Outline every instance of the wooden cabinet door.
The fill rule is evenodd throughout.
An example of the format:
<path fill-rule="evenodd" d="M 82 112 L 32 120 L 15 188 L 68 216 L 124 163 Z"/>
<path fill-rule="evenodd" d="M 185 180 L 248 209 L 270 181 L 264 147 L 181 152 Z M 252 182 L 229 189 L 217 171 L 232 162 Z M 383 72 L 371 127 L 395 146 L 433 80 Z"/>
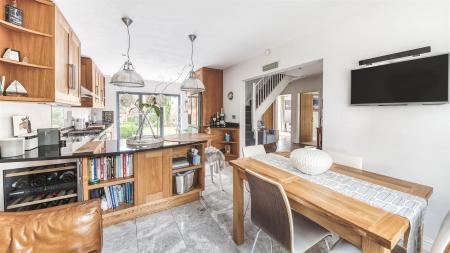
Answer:
<path fill-rule="evenodd" d="M 136 205 L 138 205 L 146 203 L 163 198 L 163 160 L 162 155 L 163 151 L 152 151 L 150 152 L 139 152 L 134 154 L 134 168 L 135 172 L 134 176 L 135 180 L 135 195 Z"/>
<path fill-rule="evenodd" d="M 58 9 L 56 9 L 55 20 L 55 100 L 64 100 L 69 93 L 69 50 L 70 28 L 69 24 Z"/>
<path fill-rule="evenodd" d="M 69 42 L 69 94 L 75 102 L 80 98 L 80 92 L 81 58 L 81 43 L 75 33 L 71 32 Z"/>
<path fill-rule="evenodd" d="M 81 45 L 79 40 L 72 30 L 69 24 L 62 14 L 59 9 L 56 8 L 55 19 L 55 101 L 57 102 L 75 105 L 80 105 L 80 92 L 81 50 Z"/>

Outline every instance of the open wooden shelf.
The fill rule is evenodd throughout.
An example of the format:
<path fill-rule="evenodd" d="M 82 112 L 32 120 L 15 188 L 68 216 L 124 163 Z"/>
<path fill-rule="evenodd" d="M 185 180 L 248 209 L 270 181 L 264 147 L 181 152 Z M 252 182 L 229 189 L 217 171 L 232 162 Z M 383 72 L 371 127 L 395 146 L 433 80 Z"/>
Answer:
<path fill-rule="evenodd" d="M 53 102 L 53 100 L 49 98 L 32 97 L 22 96 L 0 96 L 0 101 L 15 101 L 32 102 Z"/>
<path fill-rule="evenodd" d="M 105 211 L 102 212 L 102 214 L 103 218 L 104 218 L 115 215 L 114 213 L 118 211 L 119 211 L 134 207 L 134 204 L 121 203 L 118 207 L 113 209 L 109 209 Z"/>
<path fill-rule="evenodd" d="M 211 127 L 211 130 L 216 129 L 220 130 L 235 131 L 239 131 L 239 128 L 235 128 L 225 127 L 224 128 L 220 127 Z"/>
<path fill-rule="evenodd" d="M 228 141 L 230 142 L 224 141 L 219 141 L 216 143 L 227 144 L 237 144 L 240 142 L 234 141 Z"/>
<path fill-rule="evenodd" d="M 100 183 L 90 185 L 88 186 L 88 190 L 91 190 L 106 187 L 114 185 L 116 185 L 130 182 L 134 182 L 134 177 L 132 176 L 128 176 L 130 177 L 126 177 L 114 179 L 103 181 L 98 182 Z"/>
<path fill-rule="evenodd" d="M 46 0 L 33 0 L 39 3 L 44 4 L 49 6 L 53 6 L 54 5 L 52 1 Z"/>
<path fill-rule="evenodd" d="M 23 62 L 16 61 L 2 58 L 0 58 L 0 62 L 4 62 L 4 63 L 16 65 L 26 67 L 37 68 L 42 69 L 46 69 L 51 70 L 54 68 L 52 67 L 42 65 L 34 64 Z"/>
<path fill-rule="evenodd" d="M 178 173 L 187 171 L 192 170 L 199 169 L 203 167 L 200 165 L 191 165 L 189 166 L 183 167 L 175 169 L 172 170 L 173 173 Z"/>
<path fill-rule="evenodd" d="M 14 31 L 28 33 L 41 36 L 52 38 L 53 36 L 53 35 L 36 31 L 31 29 L 26 28 L 16 25 L 15 25 L 4 20 L 1 20 L 0 18 L 0 25 L 6 28 Z M 45 2 L 43 1 L 36 1 L 39 2 Z"/>
<path fill-rule="evenodd" d="M 77 194 L 76 193 L 72 194 L 66 195 L 54 197 L 52 198 L 44 199 L 33 201 L 17 204 L 8 206 L 7 209 L 11 209 L 16 208 L 33 205 L 42 203 L 54 201 L 64 199 L 75 197 L 77 197 Z"/>
<path fill-rule="evenodd" d="M 176 196 L 183 196 L 193 194 L 199 193 L 203 190 L 199 187 L 201 186 L 196 185 L 198 186 L 196 186 L 192 189 L 189 191 L 182 194 L 178 194 L 175 192 L 173 192 L 173 196 L 175 197 Z"/>

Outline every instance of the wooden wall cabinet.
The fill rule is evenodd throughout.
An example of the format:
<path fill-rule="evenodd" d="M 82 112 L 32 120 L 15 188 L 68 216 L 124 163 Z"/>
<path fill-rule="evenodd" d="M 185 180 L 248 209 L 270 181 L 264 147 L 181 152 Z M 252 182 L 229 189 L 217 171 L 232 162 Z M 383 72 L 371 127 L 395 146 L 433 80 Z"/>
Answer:
<path fill-rule="evenodd" d="M 105 104 L 105 78 L 103 74 L 95 63 L 91 58 L 85 57 L 81 57 L 81 86 L 85 88 L 89 91 L 93 93 L 94 97 L 81 97 L 81 106 L 84 107 L 100 108 L 104 108 Z"/>
<path fill-rule="evenodd" d="M 202 94 L 201 99 L 201 105 L 202 109 L 201 118 L 201 126 L 205 126 L 209 125 L 210 119 L 213 114 L 220 111 L 223 106 L 223 71 L 219 69 L 206 68 L 202 68 L 196 71 L 196 76 L 203 82 L 205 86 L 205 90 Z"/>
<path fill-rule="evenodd" d="M 0 58 L 0 74 L 6 77 L 5 89 L 12 81 L 16 80 L 20 82 L 28 92 L 27 96 L 0 96 L 0 101 L 54 102 L 75 105 L 80 105 L 80 42 L 61 13 L 52 1 L 46 0 L 24 0 L 16 2 L 18 7 L 24 12 L 24 26 L 17 26 L 5 21 L 5 12 L 0 10 L 0 53 L 2 54 L 7 47 L 21 52 L 21 61 L 14 61 Z M 7 0 L 0 0 L 0 9 L 5 10 L 5 6 L 11 2 Z M 28 59 L 27 63 L 23 61 L 24 57 Z"/>
<path fill-rule="evenodd" d="M 55 102 L 57 102 L 74 105 L 80 105 L 80 88 L 81 66 L 81 43 L 58 8 L 55 8 Z"/>

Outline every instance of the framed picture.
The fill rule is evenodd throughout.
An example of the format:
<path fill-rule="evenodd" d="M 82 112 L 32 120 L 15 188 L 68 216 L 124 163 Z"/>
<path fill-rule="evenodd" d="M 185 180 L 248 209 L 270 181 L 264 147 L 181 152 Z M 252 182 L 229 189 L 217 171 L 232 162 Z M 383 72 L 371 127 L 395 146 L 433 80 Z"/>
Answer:
<path fill-rule="evenodd" d="M 5 51 L 2 56 L 3 58 L 16 61 L 20 61 L 20 52 L 16 50 L 14 50 L 10 48 L 6 48 Z"/>
<path fill-rule="evenodd" d="M 5 6 L 6 11 L 5 16 L 7 22 L 11 23 L 18 26 L 23 26 L 23 11 L 14 6 L 10 4 L 9 4 Z"/>
<path fill-rule="evenodd" d="M 103 111 L 102 114 L 102 121 L 105 123 L 110 123 L 110 124 L 114 123 L 114 112 L 112 111 Z"/>
<path fill-rule="evenodd" d="M 16 116 L 12 116 L 13 124 L 13 135 L 16 136 L 21 136 L 31 133 L 31 123 L 29 117 L 30 116 L 20 115 L 14 115 Z"/>

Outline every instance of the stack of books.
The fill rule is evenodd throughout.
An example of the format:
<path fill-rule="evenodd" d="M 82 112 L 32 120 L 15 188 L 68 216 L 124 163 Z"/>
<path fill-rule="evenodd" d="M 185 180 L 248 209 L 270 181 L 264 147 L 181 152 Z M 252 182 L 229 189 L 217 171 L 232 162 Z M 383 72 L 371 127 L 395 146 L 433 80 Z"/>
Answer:
<path fill-rule="evenodd" d="M 120 154 L 122 155 L 94 158 L 90 160 L 89 173 L 89 183 L 92 184 L 98 183 L 101 180 L 107 180 L 120 178 L 124 177 L 128 177 L 133 175 L 133 154 Z"/>

